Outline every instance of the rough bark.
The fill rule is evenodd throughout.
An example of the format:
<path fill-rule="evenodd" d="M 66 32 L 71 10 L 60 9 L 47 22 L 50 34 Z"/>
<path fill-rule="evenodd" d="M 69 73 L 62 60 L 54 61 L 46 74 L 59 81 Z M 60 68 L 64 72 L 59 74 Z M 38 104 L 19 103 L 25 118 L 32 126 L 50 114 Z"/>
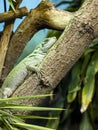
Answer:
<path fill-rule="evenodd" d="M 49 93 L 49 92 L 53 90 L 56 86 L 67 73 L 74 64 L 81 56 L 87 47 L 91 42 L 94 38 L 98 36 L 98 1 L 96 0 L 86 0 L 82 7 L 78 10 L 74 16 L 74 17 L 68 24 L 63 33 L 59 39 L 51 49 L 39 66 L 40 70 L 43 72 L 41 78 L 38 77 L 36 73 L 29 76 L 28 77 L 21 86 L 19 86 L 17 90 L 14 92 L 12 96 L 32 95 Z M 27 100 L 16 102 L 19 104 L 33 104 L 33 106 L 38 105 L 43 101 L 42 99 L 38 99 L 36 100 Z"/>

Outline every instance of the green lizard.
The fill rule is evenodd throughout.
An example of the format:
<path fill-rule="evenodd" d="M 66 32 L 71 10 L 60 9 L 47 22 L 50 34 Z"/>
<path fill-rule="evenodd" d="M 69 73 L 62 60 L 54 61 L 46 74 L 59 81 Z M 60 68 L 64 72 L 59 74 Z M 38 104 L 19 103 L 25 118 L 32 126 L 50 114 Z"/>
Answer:
<path fill-rule="evenodd" d="M 56 37 L 52 37 L 50 38 L 46 38 L 32 53 L 25 58 L 17 65 L 16 65 L 8 75 L 3 84 L 1 88 L 1 92 L 0 97 L 2 98 L 6 98 L 11 96 L 12 94 L 17 88 L 24 80 L 28 74 L 30 72 L 34 72 L 38 73 L 36 72 L 41 73 L 39 72 L 38 71 L 38 66 L 45 56 L 48 51 L 55 42 L 56 41 Z"/>

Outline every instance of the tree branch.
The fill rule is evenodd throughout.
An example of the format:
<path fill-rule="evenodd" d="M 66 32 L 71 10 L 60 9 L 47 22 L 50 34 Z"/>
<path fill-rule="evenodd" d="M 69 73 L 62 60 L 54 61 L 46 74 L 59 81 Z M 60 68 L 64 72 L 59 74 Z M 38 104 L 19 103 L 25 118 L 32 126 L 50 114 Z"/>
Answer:
<path fill-rule="evenodd" d="M 8 21 L 12 20 L 16 18 L 20 18 L 27 15 L 28 13 L 28 11 L 26 7 L 23 7 L 19 9 L 16 9 L 16 12 L 11 11 L 13 10 L 3 13 L 0 14 L 0 22 L 10 22 Z"/>

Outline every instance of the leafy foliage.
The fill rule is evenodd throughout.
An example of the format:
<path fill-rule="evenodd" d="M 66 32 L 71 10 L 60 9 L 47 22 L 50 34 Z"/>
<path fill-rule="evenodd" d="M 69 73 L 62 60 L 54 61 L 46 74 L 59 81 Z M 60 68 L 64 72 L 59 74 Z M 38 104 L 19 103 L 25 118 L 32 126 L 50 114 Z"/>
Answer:
<path fill-rule="evenodd" d="M 51 128 L 34 125 L 32 125 L 25 123 L 23 119 L 44 119 L 44 120 L 46 119 L 51 120 L 49 119 L 53 120 L 57 120 L 56 116 L 55 118 L 44 117 L 36 116 L 31 115 L 33 116 L 31 116 L 27 115 L 29 116 L 23 115 L 13 114 L 12 110 L 13 112 L 13 109 L 15 114 L 15 110 L 26 111 L 51 111 L 49 110 L 56 111 L 60 111 L 63 109 L 59 108 L 55 108 L 39 107 L 35 107 L 22 105 L 18 105 L 10 103 L 10 102 L 20 100 L 22 100 L 34 98 L 42 98 L 48 96 L 52 96 L 50 95 L 38 95 L 34 96 L 20 97 L 10 98 L 4 99 L 0 99 L 0 128 L 6 130 L 18 130 L 18 128 L 25 128 L 27 130 L 33 129 L 36 130 L 54 130 Z"/>

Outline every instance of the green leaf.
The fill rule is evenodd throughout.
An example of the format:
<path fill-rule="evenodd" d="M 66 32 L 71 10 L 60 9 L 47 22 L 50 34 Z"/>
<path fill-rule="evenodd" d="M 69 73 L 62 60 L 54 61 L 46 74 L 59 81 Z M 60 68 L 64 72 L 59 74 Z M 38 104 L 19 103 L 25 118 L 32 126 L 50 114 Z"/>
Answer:
<path fill-rule="evenodd" d="M 65 109 L 59 108 L 53 108 L 41 107 L 37 107 L 29 106 L 25 106 L 21 105 L 21 106 L 16 105 L 16 106 L 12 104 L 12 106 L 8 104 L 9 105 L 1 106 L 0 107 L 2 109 L 8 109 L 21 110 L 25 110 L 29 111 L 27 110 L 36 111 L 50 111 L 48 110 L 54 111 L 58 111 L 63 110 Z"/>
<path fill-rule="evenodd" d="M 10 124 L 6 118 L 7 117 L 1 117 L 3 122 L 7 129 L 8 130 L 13 130 L 13 128 Z"/>
<path fill-rule="evenodd" d="M 35 98 L 42 98 L 54 95 L 52 94 L 46 94 L 42 95 L 38 95 L 28 96 L 16 97 L 10 98 L 6 98 L 0 99 L 1 104 L 3 102 L 10 102 L 20 100 L 25 100 Z"/>
<path fill-rule="evenodd" d="M 81 89 L 79 85 L 80 81 L 80 66 L 81 66 L 80 62 L 77 62 L 74 67 L 72 71 L 72 80 L 68 88 L 68 92 L 67 99 L 69 103 L 73 102 L 75 99 L 78 91 Z"/>
<path fill-rule="evenodd" d="M 82 121 L 81 121 L 79 130 L 93 130 L 93 129 L 88 116 L 87 113 L 84 113 L 83 116 Z"/>
<path fill-rule="evenodd" d="M 96 70 L 96 66 L 98 62 L 98 57 L 97 59 L 98 55 L 98 51 L 96 51 L 93 56 L 91 61 L 88 67 L 85 79 L 84 84 L 84 86 L 82 92 L 82 101 L 81 112 L 87 111 L 86 110 L 87 108 L 91 102 L 94 94 L 95 84 L 95 78 Z"/>
<path fill-rule="evenodd" d="M 27 115 L 14 115 L 16 116 L 23 119 L 42 119 L 47 120 L 45 119 L 50 120 L 55 120 L 59 118 L 56 117 L 45 117 L 39 116 L 35 116 L 31 115 L 33 116 Z"/>
<path fill-rule="evenodd" d="M 85 73 L 88 67 L 89 62 L 91 58 L 91 55 L 89 54 L 85 54 L 83 58 L 84 59 L 82 64 L 81 62 L 82 65 L 81 70 L 81 75 L 82 79 L 84 79 Z"/>
<path fill-rule="evenodd" d="M 16 12 L 15 8 L 13 3 L 13 0 L 8 0 L 9 3 L 13 11 Z M 14 1 L 15 2 L 17 1 L 14 0 Z"/>
<path fill-rule="evenodd" d="M 35 125 L 32 125 L 24 123 L 13 123 L 13 125 L 18 126 L 24 128 L 28 130 L 55 130 L 53 129 L 44 127 Z"/>

